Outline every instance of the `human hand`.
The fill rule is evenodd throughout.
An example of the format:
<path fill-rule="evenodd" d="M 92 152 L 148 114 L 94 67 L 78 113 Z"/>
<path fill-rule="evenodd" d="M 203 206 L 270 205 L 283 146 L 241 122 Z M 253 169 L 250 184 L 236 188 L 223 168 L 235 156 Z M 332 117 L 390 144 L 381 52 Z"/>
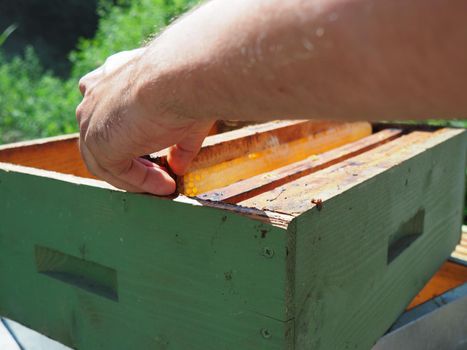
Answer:
<path fill-rule="evenodd" d="M 83 77 L 78 84 L 84 98 L 75 111 L 80 130 L 80 150 L 84 161 L 91 172 L 98 177 L 119 188 L 134 192 L 147 192 L 158 195 L 167 195 L 175 192 L 176 184 L 165 169 L 139 157 L 169 147 L 168 163 L 176 175 L 183 174 L 198 151 L 203 141 L 213 124 L 213 120 L 198 120 L 182 116 L 173 105 L 181 103 L 178 99 L 174 102 L 174 94 L 171 85 L 175 80 L 173 74 L 160 72 L 152 62 L 145 57 L 146 48 L 122 52 L 109 57 L 104 65 Z"/>

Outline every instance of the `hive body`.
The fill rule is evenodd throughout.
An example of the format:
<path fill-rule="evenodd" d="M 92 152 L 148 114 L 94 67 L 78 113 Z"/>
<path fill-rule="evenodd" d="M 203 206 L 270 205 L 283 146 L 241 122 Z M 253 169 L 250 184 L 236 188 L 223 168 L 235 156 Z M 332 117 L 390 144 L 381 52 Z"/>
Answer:
<path fill-rule="evenodd" d="M 0 313 L 76 349 L 171 349 L 175 350 L 262 349 L 298 350 L 321 349 L 369 349 L 444 261 L 458 242 L 462 208 L 466 149 L 466 132 L 445 129 L 437 131 L 410 133 L 378 147 L 251 196 L 244 196 L 232 203 L 180 196 L 174 199 L 122 192 L 100 181 L 71 175 L 85 175 L 82 164 L 67 161 L 76 150 L 73 138 L 42 141 L 50 150 L 67 144 L 70 149 L 58 161 L 65 174 L 51 172 L 49 163 L 22 157 L 42 147 L 34 143 L 0 148 L 0 236 Z M 311 199 L 322 199 L 322 206 L 311 203 Z M 49 151 L 43 148 L 44 160 Z"/>

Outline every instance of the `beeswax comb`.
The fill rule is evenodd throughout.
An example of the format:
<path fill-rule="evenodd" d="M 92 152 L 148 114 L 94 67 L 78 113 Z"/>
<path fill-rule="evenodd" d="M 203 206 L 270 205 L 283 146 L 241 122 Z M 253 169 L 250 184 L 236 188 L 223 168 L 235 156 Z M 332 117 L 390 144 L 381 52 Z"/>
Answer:
<path fill-rule="evenodd" d="M 371 124 L 367 122 L 355 122 L 307 121 L 281 121 L 252 126 L 208 137 L 203 144 L 201 150 L 190 166 L 185 175 L 177 177 L 177 189 L 180 193 L 190 196 L 196 196 L 203 193 L 227 186 L 244 179 L 267 172 L 360 139 L 371 134 L 372 130 Z M 163 158 L 165 154 L 159 154 L 157 158 Z"/>

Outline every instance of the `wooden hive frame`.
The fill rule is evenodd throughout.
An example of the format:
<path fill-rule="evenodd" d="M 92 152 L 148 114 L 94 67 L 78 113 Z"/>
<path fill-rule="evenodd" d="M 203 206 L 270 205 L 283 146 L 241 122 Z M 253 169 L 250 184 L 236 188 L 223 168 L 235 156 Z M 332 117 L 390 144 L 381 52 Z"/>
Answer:
<path fill-rule="evenodd" d="M 79 158 L 76 135 L 0 147 L 0 314 L 14 319 L 70 346 L 80 349 L 125 349 L 136 346 L 142 349 L 338 349 L 345 348 L 368 349 L 386 329 L 440 266 L 458 242 L 462 210 L 467 133 L 460 129 L 419 130 L 415 128 L 378 127 L 372 135 L 282 167 L 191 198 L 182 195 L 172 198 L 126 193 L 90 176 Z M 237 140 L 231 133 L 206 139 L 205 147 Z M 254 126 L 247 130 L 232 132 L 252 135 L 251 130 L 266 126 Z M 300 122 L 282 122 L 289 125 Z"/>

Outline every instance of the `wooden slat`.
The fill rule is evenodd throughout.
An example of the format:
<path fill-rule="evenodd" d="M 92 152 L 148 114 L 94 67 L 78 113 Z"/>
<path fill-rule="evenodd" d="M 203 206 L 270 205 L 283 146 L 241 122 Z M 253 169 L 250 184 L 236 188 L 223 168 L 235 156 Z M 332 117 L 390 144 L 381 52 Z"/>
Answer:
<path fill-rule="evenodd" d="M 442 294 L 449 290 L 457 287 L 467 282 L 467 267 L 465 266 L 448 261 L 441 268 L 430 280 L 416 297 L 411 302 L 407 309 L 411 309 L 416 306 Z"/>
<path fill-rule="evenodd" d="M 9 144 L 0 146 L 0 162 L 9 163 L 83 177 L 91 178 L 95 178 L 87 169 L 81 158 L 78 146 L 79 134 L 71 134 L 56 137 L 52 137 Z M 203 157 L 215 160 L 212 156 L 212 149 L 215 149 L 222 153 L 227 154 L 234 149 L 238 139 L 249 139 L 256 138 L 260 135 L 276 130 L 279 138 L 284 137 L 283 132 L 286 131 L 285 135 L 293 136 L 290 130 L 295 128 L 299 125 L 309 125 L 303 130 L 309 130 L 313 128 L 323 127 L 325 122 L 314 122 L 310 124 L 309 121 L 295 120 L 287 120 L 283 121 L 277 121 L 255 125 L 220 134 L 207 137 L 203 145 L 204 150 L 199 157 L 201 162 L 205 161 Z M 165 156 L 168 150 L 166 149 L 154 154 L 154 156 Z"/>
<path fill-rule="evenodd" d="M 81 157 L 78 146 L 78 142 L 79 134 L 75 133 L 74 134 L 64 135 L 19 142 L 4 145 L 0 145 L 0 162 L 14 164 L 83 177 L 90 178 L 95 178 L 87 169 Z M 207 148 L 227 141 L 265 131 L 278 127 L 279 128 L 304 123 L 304 121 L 291 120 L 289 121 L 278 121 L 247 127 L 219 135 L 215 135 L 207 138 L 204 144 Z M 155 154 L 167 155 L 167 149 Z M 245 125 L 244 121 L 238 125 Z"/>
<path fill-rule="evenodd" d="M 274 212 L 270 212 L 253 208 L 246 208 L 227 203 L 208 201 L 195 198 L 190 198 L 183 195 L 169 197 L 158 197 L 162 200 L 166 200 L 196 206 L 205 206 L 237 213 L 242 216 L 248 217 L 261 222 L 267 223 L 280 228 L 286 228 L 293 218 L 292 216 Z M 46 178 L 60 182 L 64 182 L 76 185 L 122 192 L 126 191 L 114 187 L 108 183 L 102 180 L 80 177 L 67 174 L 63 174 L 56 172 L 7 163 L 0 163 L 0 171 L 9 172 L 25 175 L 30 175 L 36 177 Z"/>
<path fill-rule="evenodd" d="M 398 137 L 402 131 L 398 129 L 386 129 L 374 134 L 324 153 L 310 157 L 302 161 L 296 162 L 272 171 L 249 178 L 235 183 L 220 189 L 214 190 L 200 195 L 199 198 L 208 200 L 223 201 L 234 203 L 247 199 L 278 186 L 317 171 L 374 148 Z"/>
<path fill-rule="evenodd" d="M 78 134 L 69 135 L 22 142 L 0 146 L 0 162 L 9 163 L 63 173 L 82 177 L 95 178 L 87 169 L 81 158 L 78 146 Z"/>
<path fill-rule="evenodd" d="M 324 201 L 341 193 L 360 183 L 366 181 L 408 159 L 464 131 L 460 129 L 441 129 L 435 132 L 412 132 L 384 145 L 307 176 L 283 185 L 265 193 L 238 203 L 243 206 L 280 212 L 296 216 L 310 209 L 316 205 L 311 202 L 312 199 L 320 199 Z"/>
<path fill-rule="evenodd" d="M 178 178 L 178 190 L 182 193 L 189 195 L 195 195 L 226 186 L 239 181 L 304 159 L 311 155 L 321 153 L 328 150 L 359 139 L 371 134 L 371 125 L 366 122 L 345 123 L 333 122 L 313 122 L 312 121 L 268 131 L 233 140 L 210 147 L 203 148 L 193 162 L 185 175 Z"/>
<path fill-rule="evenodd" d="M 320 121 L 294 120 L 277 120 L 271 122 L 252 125 L 230 131 L 208 136 L 203 142 L 201 150 L 195 160 L 199 164 L 196 166 L 207 166 L 225 159 L 229 157 L 233 158 L 246 152 L 245 147 L 260 147 L 264 142 L 264 138 L 268 135 L 274 135 L 280 138 L 293 137 L 291 130 L 301 131 L 302 126 L 306 126 L 308 129 L 322 127 L 332 122 Z M 168 153 L 168 149 L 164 149 L 151 154 L 151 158 L 166 157 Z"/>

